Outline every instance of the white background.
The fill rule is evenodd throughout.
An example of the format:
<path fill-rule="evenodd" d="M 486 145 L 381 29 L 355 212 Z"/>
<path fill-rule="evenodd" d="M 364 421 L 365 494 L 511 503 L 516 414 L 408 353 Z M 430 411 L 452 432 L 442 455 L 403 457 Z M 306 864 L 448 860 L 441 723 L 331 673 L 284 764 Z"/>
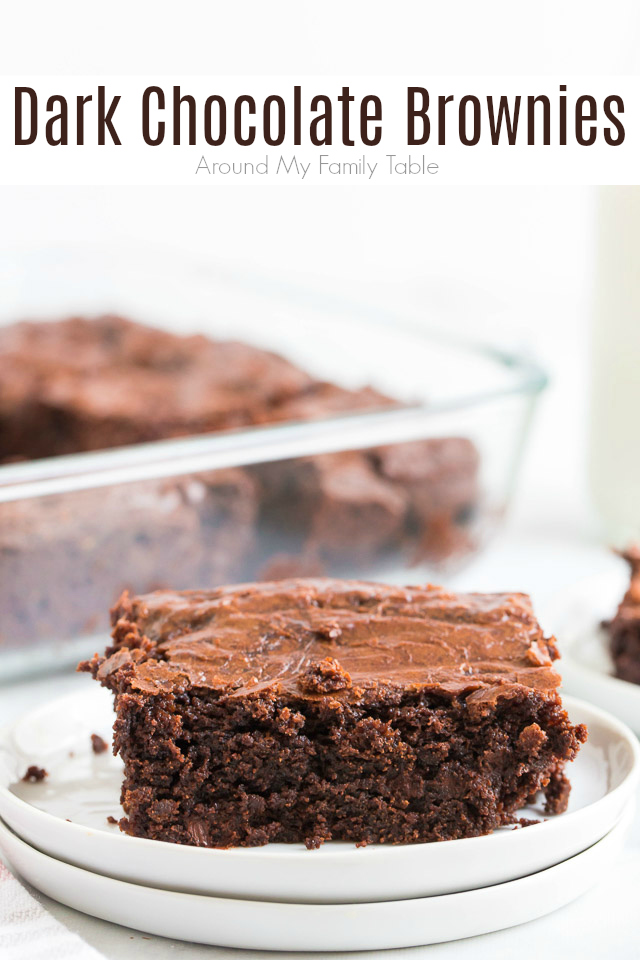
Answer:
<path fill-rule="evenodd" d="M 0 188 L 0 250 L 89 240 L 169 245 L 270 277 L 415 315 L 528 344 L 550 372 L 551 385 L 542 401 L 509 522 L 488 552 L 459 578 L 460 585 L 478 589 L 525 588 L 543 605 L 558 588 L 611 564 L 590 505 L 584 460 L 588 402 L 588 350 L 594 240 L 595 190 L 585 187 L 518 187 L 339 190 L 319 187 L 198 191 L 175 188 Z M 535 4 L 386 2 L 264 3 L 113 3 L 92 7 L 84 3 L 33 4 L 1 14 L 0 63 L 5 74 L 256 74 L 464 74 L 626 74 L 638 72 L 640 7 L 637 3 L 547 0 Z M 636 840 L 615 872 L 592 894 L 558 914 L 516 930 L 424 951 L 403 951 L 402 956 L 521 958 L 528 960 L 544 955 L 630 958 L 637 955 L 637 892 L 640 874 Z M 223 954 L 214 950 L 147 940 L 52 906 L 57 915 L 111 957 L 197 957 Z M 51 682 L 0 694 L 3 715 L 53 692 Z"/>
<path fill-rule="evenodd" d="M 173 0 L 111 0 L 108 7 L 92 9 L 84 0 L 35 1 L 3 10 L 0 65 L 3 74 L 89 74 L 136 75 L 176 73 L 208 75 L 351 74 L 391 76 L 428 69 L 431 74 L 593 74 L 638 74 L 640 9 L 634 0 L 544 0 L 515 6 L 510 0 L 451 0 L 448 4 L 426 0 L 377 0 L 325 0 L 321 7 L 296 0 L 245 0 L 237 4 L 199 0 L 183 0 L 178 10 Z"/>

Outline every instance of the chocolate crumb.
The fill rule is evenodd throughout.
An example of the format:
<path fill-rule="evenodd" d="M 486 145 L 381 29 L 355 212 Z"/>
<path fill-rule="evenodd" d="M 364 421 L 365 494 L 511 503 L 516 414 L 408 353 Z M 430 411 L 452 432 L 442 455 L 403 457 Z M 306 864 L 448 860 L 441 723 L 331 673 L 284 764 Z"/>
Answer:
<path fill-rule="evenodd" d="M 107 821 L 110 825 L 116 825 L 119 821 L 114 817 L 110 815 L 106 817 Z"/>
<path fill-rule="evenodd" d="M 305 838 L 304 842 L 307 850 L 312 850 L 319 849 L 322 845 L 325 838 L 313 836 Z"/>
<path fill-rule="evenodd" d="M 533 825 L 538 824 L 543 821 L 538 819 L 518 818 L 515 822 L 513 829 L 518 829 L 527 827 Z"/>
<path fill-rule="evenodd" d="M 565 774 L 556 771 L 551 777 L 548 785 L 545 790 L 545 804 L 544 809 L 547 814 L 557 814 L 565 812 L 567 808 L 571 786 L 568 779 Z M 582 741 L 586 740 L 586 729 L 583 724 L 575 727 L 577 735 Z"/>
<path fill-rule="evenodd" d="M 108 745 L 106 741 L 99 735 L 94 733 L 95 734 L 91 734 L 91 739 L 92 749 L 94 754 L 99 754 L 103 753 L 108 749 Z"/>
<path fill-rule="evenodd" d="M 46 770 L 35 765 L 30 765 L 22 778 L 22 782 L 27 782 L 34 783 L 41 782 L 48 776 L 48 772 Z"/>

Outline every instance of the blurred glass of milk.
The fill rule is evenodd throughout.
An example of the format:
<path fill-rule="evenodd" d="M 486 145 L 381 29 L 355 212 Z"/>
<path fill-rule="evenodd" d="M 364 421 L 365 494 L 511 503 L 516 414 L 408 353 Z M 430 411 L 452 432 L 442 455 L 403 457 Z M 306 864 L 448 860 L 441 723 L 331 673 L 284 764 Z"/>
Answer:
<path fill-rule="evenodd" d="M 621 547 L 634 540 L 640 541 L 640 186 L 600 187 L 598 201 L 597 228 L 597 256 L 595 270 L 595 307 L 593 320 L 590 449 L 590 475 L 593 498 L 603 524 L 604 535 L 611 544 Z"/>

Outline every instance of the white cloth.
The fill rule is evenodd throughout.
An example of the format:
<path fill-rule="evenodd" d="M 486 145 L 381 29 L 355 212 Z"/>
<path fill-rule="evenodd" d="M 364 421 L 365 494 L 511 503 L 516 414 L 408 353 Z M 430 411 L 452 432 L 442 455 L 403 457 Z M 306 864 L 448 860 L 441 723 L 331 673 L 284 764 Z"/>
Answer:
<path fill-rule="evenodd" d="M 101 960 L 101 955 L 74 933 L 69 931 L 49 914 L 27 891 L 0 861 L 0 957 L 4 960 Z"/>

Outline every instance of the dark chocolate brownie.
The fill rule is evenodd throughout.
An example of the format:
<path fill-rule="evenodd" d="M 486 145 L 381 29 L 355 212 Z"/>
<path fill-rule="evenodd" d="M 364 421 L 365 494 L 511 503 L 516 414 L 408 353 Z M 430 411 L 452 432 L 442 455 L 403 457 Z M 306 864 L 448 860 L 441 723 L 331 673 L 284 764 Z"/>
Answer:
<path fill-rule="evenodd" d="M 115 694 L 114 748 L 124 759 L 125 776 L 121 798 L 127 817 L 120 825 L 133 835 L 199 846 L 254 846 L 272 841 L 303 842 L 312 848 L 327 840 L 404 843 L 477 836 L 514 821 L 515 812 L 538 790 L 545 791 L 547 813 L 565 810 L 570 786 L 563 771 L 586 738 L 585 727 L 572 725 L 558 695 L 559 677 L 551 665 L 558 655 L 553 638 L 545 638 L 525 594 L 453 594 L 434 586 L 398 588 L 362 582 L 313 579 L 232 586 L 209 591 L 159 592 L 132 598 L 125 594 L 112 612 L 113 643 L 105 655 L 79 665 Z"/>
<path fill-rule="evenodd" d="M 631 571 L 630 584 L 621 602 L 613 619 L 606 625 L 610 636 L 610 648 L 615 667 L 615 674 L 621 679 L 640 684 L 640 546 L 636 545 L 621 554 L 628 563 Z"/>

